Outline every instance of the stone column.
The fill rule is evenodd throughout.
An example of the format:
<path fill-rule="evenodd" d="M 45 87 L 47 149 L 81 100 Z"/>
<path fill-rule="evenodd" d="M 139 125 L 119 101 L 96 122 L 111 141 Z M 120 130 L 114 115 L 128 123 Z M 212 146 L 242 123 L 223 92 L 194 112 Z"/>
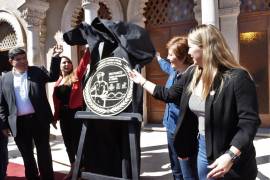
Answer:
<path fill-rule="evenodd" d="M 240 13 L 240 1 L 238 0 L 224 0 L 220 2 L 220 27 L 221 31 L 225 38 L 227 42 L 230 47 L 232 52 L 237 60 L 239 60 L 239 43 L 238 20 L 237 20 Z"/>
<path fill-rule="evenodd" d="M 92 20 L 96 17 L 98 16 L 99 2 L 98 0 L 82 0 L 82 6 L 84 10 L 85 20 L 86 23 L 91 24 Z"/>
<path fill-rule="evenodd" d="M 27 28 L 27 56 L 29 64 L 30 65 L 37 65 L 41 64 L 39 57 L 40 52 L 39 43 L 39 33 L 38 35 L 39 30 L 38 27 L 37 27 L 33 25 L 28 25 Z"/>
<path fill-rule="evenodd" d="M 200 25 L 202 24 L 202 19 L 201 4 L 201 0 L 194 0 L 194 4 L 195 4 L 193 9 L 195 18 L 199 26 Z"/>
<path fill-rule="evenodd" d="M 201 0 L 201 4 L 202 20 L 202 24 L 210 24 L 214 25 L 219 28 L 219 22 L 218 5 L 218 0 Z"/>
<path fill-rule="evenodd" d="M 24 20 L 25 20 L 27 29 L 26 33 L 27 35 L 27 56 L 29 64 L 30 65 L 40 65 L 44 64 L 44 59 L 43 61 L 42 57 L 45 57 L 41 55 L 41 53 L 45 54 L 39 50 L 41 49 L 40 42 L 41 28 L 42 20 L 44 20 L 46 16 L 46 12 L 49 7 L 49 3 L 42 1 L 31 1 L 22 5 L 19 9 L 22 13 L 21 15 Z"/>

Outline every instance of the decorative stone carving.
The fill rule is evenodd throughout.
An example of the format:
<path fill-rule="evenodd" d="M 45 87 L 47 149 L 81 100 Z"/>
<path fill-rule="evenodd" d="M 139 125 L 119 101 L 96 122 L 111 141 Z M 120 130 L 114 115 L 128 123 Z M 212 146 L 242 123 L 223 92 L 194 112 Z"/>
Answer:
<path fill-rule="evenodd" d="M 26 21 L 27 25 L 27 56 L 30 65 L 34 64 L 39 65 L 43 64 L 43 62 L 44 52 L 42 48 L 44 45 L 46 33 L 46 25 L 44 25 L 45 20 L 46 16 L 46 11 L 47 11 L 49 7 L 49 3 L 43 0 L 44 1 L 38 0 L 30 0 L 28 1 L 18 8 L 21 12 L 21 17 Z"/>
<path fill-rule="evenodd" d="M 22 5 L 19 9 L 21 12 L 21 17 L 29 24 L 27 25 L 34 26 L 40 26 L 42 22 L 42 20 L 46 18 L 46 11 L 47 11 L 49 7 L 49 3 L 43 0 L 44 1 L 39 0 L 35 0 L 33 1 L 29 1 Z"/>
<path fill-rule="evenodd" d="M 119 0 L 102 0 L 98 1 L 101 2 L 108 7 L 110 13 L 111 13 L 113 21 L 114 20 L 124 20 L 123 13 L 122 5 L 121 4 Z"/>
<path fill-rule="evenodd" d="M 219 11 L 220 17 L 229 16 L 238 16 L 240 12 L 240 1 L 232 1 L 234 2 L 226 1 L 220 1 L 222 2 L 220 6 L 220 10 Z"/>
<path fill-rule="evenodd" d="M 222 10 L 222 8 L 227 8 L 240 6 L 240 2 L 241 4 L 240 0 L 220 0 L 219 2 L 219 6 Z"/>
<path fill-rule="evenodd" d="M 21 15 L 24 20 L 25 18 L 25 21 L 29 24 L 27 25 L 37 26 L 41 25 L 42 19 L 46 17 L 46 13 L 44 12 L 39 11 L 35 9 L 32 9 L 28 8 L 22 11 L 22 15 Z"/>
<path fill-rule="evenodd" d="M 146 19 L 143 14 L 144 13 L 144 9 L 146 6 L 146 2 L 148 2 L 148 0 L 134 0 L 129 2 L 127 10 L 127 21 L 138 25 L 142 27 L 145 27 L 145 23 L 144 23 Z"/>
<path fill-rule="evenodd" d="M 236 7 L 233 7 L 220 9 L 219 12 L 220 17 L 229 16 L 238 16 L 240 12 L 240 6 Z"/>

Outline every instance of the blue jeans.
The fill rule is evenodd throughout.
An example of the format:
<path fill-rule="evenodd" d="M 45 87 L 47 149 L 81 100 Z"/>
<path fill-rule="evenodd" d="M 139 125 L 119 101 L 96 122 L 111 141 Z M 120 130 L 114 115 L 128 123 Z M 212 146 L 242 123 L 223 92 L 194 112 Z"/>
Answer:
<path fill-rule="evenodd" d="M 0 132 L 0 180 L 4 180 L 5 179 L 6 173 L 8 162 L 8 151 L 7 146 L 8 142 L 8 138 L 3 135 L 1 131 Z"/>
<path fill-rule="evenodd" d="M 167 135 L 168 147 L 169 155 L 171 166 L 172 172 L 175 180 L 184 180 L 182 179 L 189 180 L 195 180 L 196 174 L 196 157 L 189 157 L 189 159 L 187 160 L 179 160 L 177 154 L 173 145 L 173 138 L 174 134 L 170 132 L 167 131 Z"/>
<path fill-rule="evenodd" d="M 197 163 L 198 175 L 200 180 L 206 180 L 207 175 L 210 171 L 210 170 L 207 166 L 209 165 L 206 154 L 206 147 L 205 136 L 201 135 L 199 135 L 198 138 L 198 152 Z M 211 180 L 213 179 L 209 179 L 207 180 Z"/>

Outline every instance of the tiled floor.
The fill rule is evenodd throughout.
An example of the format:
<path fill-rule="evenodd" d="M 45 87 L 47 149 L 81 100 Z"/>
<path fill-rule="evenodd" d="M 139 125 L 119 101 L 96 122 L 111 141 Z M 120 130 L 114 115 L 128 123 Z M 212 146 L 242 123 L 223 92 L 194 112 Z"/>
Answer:
<path fill-rule="evenodd" d="M 146 129 L 142 131 L 141 140 L 142 161 L 141 164 L 141 180 L 172 180 L 168 156 L 166 141 L 166 135 L 163 128 L 154 128 L 156 130 L 151 130 L 152 128 L 147 127 Z M 256 137 L 254 142 L 256 149 L 257 154 L 258 170 L 259 168 L 258 180 L 265 180 L 270 179 L 270 137 Z M 55 171 L 67 173 L 69 170 L 69 163 L 65 149 L 59 129 L 57 130 L 51 130 L 52 136 L 51 145 L 53 160 L 53 165 Z M 9 161 L 16 163 L 23 164 L 22 159 L 18 150 L 14 142 L 10 138 L 9 149 Z"/>

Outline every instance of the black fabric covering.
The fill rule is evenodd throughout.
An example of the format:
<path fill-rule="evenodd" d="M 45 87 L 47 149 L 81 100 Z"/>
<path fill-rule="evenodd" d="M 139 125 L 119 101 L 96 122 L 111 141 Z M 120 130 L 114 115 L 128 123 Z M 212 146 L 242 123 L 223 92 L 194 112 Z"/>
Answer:
<path fill-rule="evenodd" d="M 63 37 L 66 43 L 70 45 L 84 45 L 88 43 L 91 54 L 91 63 L 89 76 L 95 71 L 94 66 L 99 60 L 108 57 L 116 57 L 125 58 L 130 64 L 131 68 L 135 69 L 140 72 L 142 67 L 146 64 L 150 63 L 154 57 L 156 52 L 148 34 L 145 29 L 135 24 L 123 22 L 117 22 L 95 18 L 90 25 L 82 22 L 80 25 L 64 34 Z M 127 177 L 131 178 L 131 166 L 129 150 L 128 130 L 127 123 L 103 121 L 88 121 L 87 142 L 85 148 L 84 166 L 88 171 L 101 174 L 120 177 L 127 172 Z M 143 109 L 143 89 L 134 83 L 132 99 L 133 97 L 132 103 L 123 111 L 126 112 L 142 113 Z M 139 155 L 138 159 L 140 162 L 140 133 L 141 123 L 136 123 L 136 133 Z M 104 47 L 101 56 L 98 49 L 100 42 L 104 42 Z M 86 81 L 90 77 L 85 77 Z"/>
<path fill-rule="evenodd" d="M 105 42 L 105 46 L 102 58 L 110 56 L 125 58 L 131 63 L 132 67 L 135 67 L 136 64 L 142 66 L 151 62 L 155 55 L 155 49 L 148 34 L 145 29 L 135 24 L 120 21 L 116 22 L 107 20 L 102 20 L 96 17 L 91 24 L 82 23 L 77 27 L 68 32 L 64 33 L 63 37 L 66 43 L 70 45 L 84 45 L 88 43 L 90 47 L 91 52 L 96 48 L 97 48 L 100 42 Z M 124 49 L 120 54 L 117 50 L 119 47 Z M 100 57 L 96 57 L 98 58 L 92 59 L 98 61 Z"/>

